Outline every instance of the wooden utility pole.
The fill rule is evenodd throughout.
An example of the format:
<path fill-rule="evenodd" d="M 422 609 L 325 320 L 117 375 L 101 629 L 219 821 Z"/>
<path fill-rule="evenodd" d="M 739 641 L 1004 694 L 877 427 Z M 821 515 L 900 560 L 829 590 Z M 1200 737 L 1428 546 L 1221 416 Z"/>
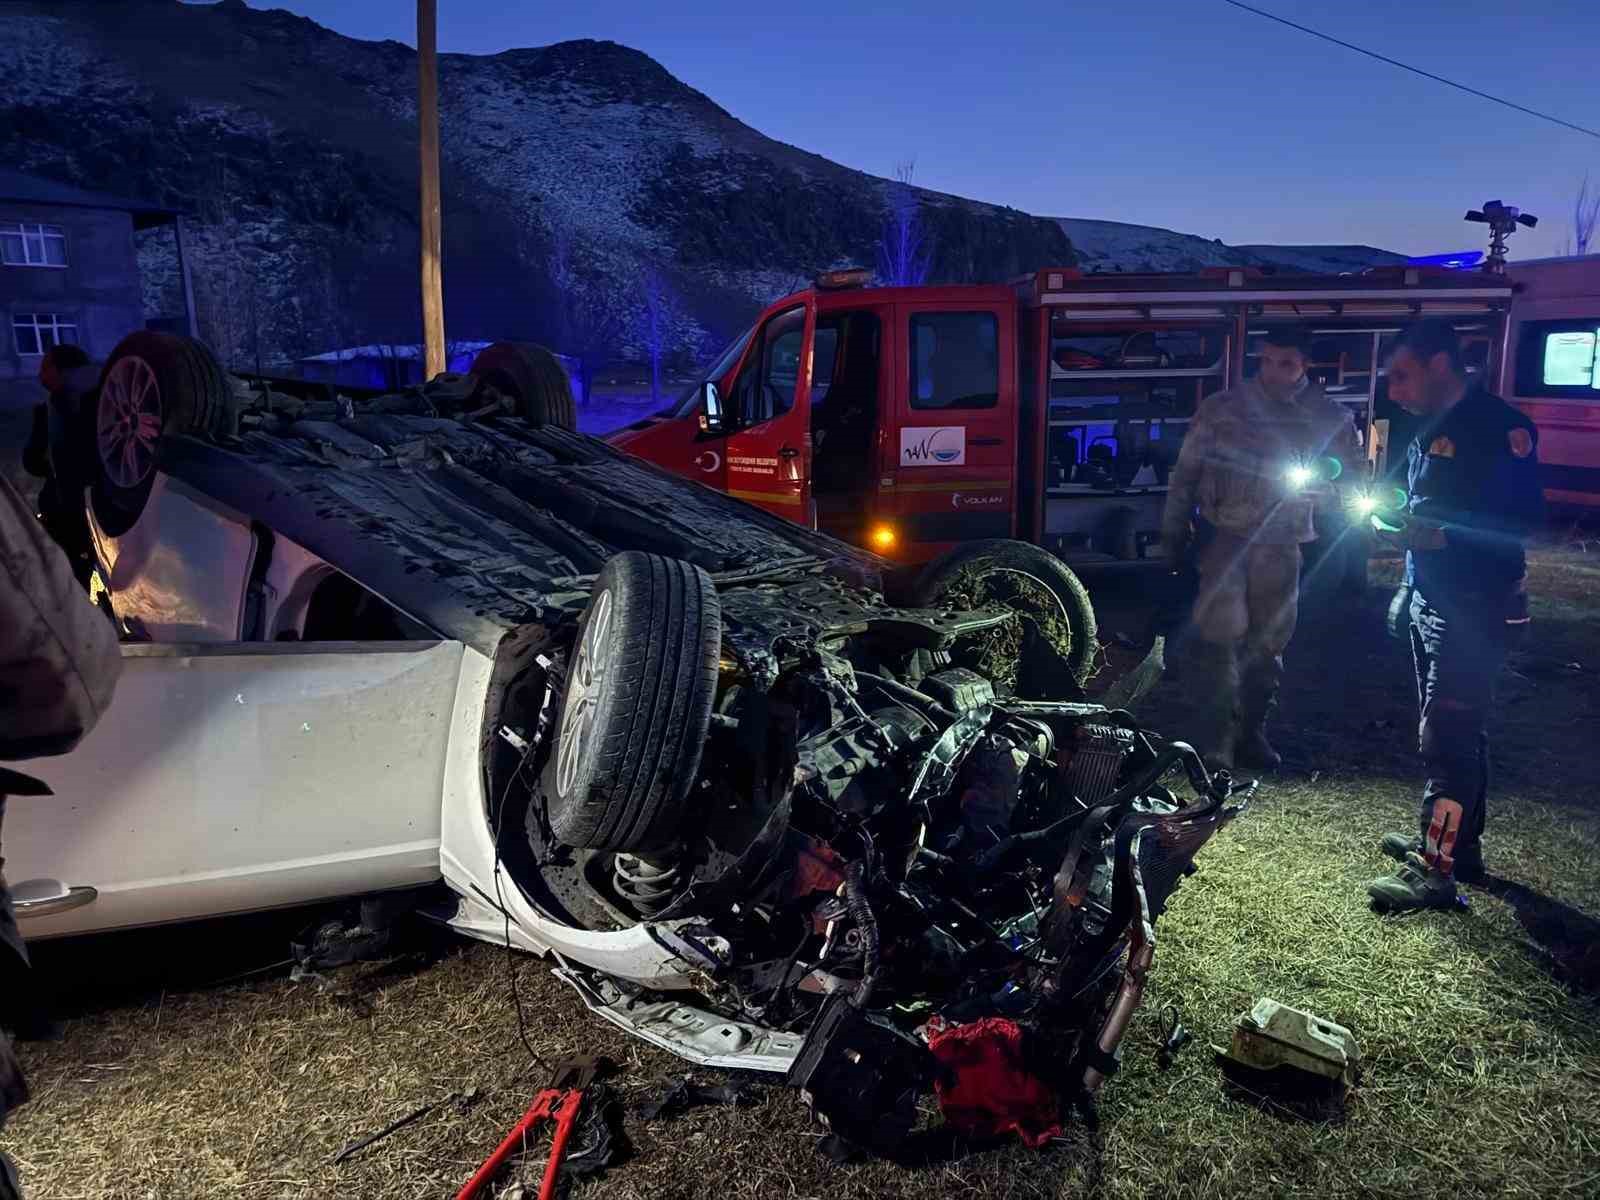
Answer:
<path fill-rule="evenodd" d="M 440 201 L 436 34 L 436 0 L 417 0 L 417 34 L 419 89 L 418 101 L 420 160 L 421 299 L 425 361 L 423 380 L 429 380 L 446 369 L 445 352 L 441 257 L 441 205 Z"/>

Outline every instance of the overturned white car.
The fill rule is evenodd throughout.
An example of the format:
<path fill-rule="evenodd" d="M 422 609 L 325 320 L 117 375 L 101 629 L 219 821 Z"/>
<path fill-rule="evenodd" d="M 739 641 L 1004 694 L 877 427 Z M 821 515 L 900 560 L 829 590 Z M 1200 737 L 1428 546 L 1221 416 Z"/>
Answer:
<path fill-rule="evenodd" d="M 1009 608 L 945 608 L 949 571 L 897 580 L 882 561 L 576 435 L 564 377 L 536 352 L 494 346 L 469 375 L 363 401 L 238 386 L 194 342 L 136 333 L 107 362 L 98 398 L 98 479 L 88 503 L 108 603 L 125 632 L 123 678 L 111 711 L 71 757 L 31 764 L 57 796 L 13 801 L 5 841 L 26 935 L 60 936 L 446 882 L 464 933 L 559 957 L 559 973 L 604 1017 L 701 1064 L 789 1072 L 845 1135 L 872 1144 L 905 1122 L 919 1024 L 1003 1015 L 1050 1033 L 1050 1075 L 1072 1090 L 1103 1078 L 1151 963 L 1154 921 L 1198 849 L 1237 808 L 1188 747 L 1149 736 L 1124 712 L 1082 702 L 1058 621 L 1026 608 L 1055 594 L 1063 568 L 1032 547 L 1000 546 L 1013 581 L 1031 552 L 1038 566 Z M 960 596 L 982 594 L 984 556 L 967 551 Z M 994 672 L 996 638 L 1022 670 Z M 1189 784 L 1187 800 L 1162 786 L 1174 773 Z"/>

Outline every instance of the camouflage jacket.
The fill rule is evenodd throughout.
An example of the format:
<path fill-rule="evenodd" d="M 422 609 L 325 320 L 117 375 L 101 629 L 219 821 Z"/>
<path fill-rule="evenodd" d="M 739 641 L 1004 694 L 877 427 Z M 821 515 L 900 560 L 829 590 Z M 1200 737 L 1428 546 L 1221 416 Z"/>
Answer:
<path fill-rule="evenodd" d="M 66 753 L 90 730 L 109 704 L 121 667 L 117 633 L 112 625 L 76 583 L 67 560 L 8 480 L 0 477 L 0 760 L 14 760 Z"/>
<path fill-rule="evenodd" d="M 1285 476 L 1291 466 L 1337 459 L 1343 480 L 1359 479 L 1362 457 L 1351 415 L 1324 395 L 1320 387 L 1308 380 L 1286 401 L 1273 400 L 1253 379 L 1205 398 L 1192 422 L 1171 476 L 1163 521 L 1164 537 L 1178 541 L 1195 512 L 1216 527 L 1268 544 L 1296 544 L 1316 539 L 1313 514 L 1319 494 L 1326 494 L 1327 487 L 1297 489 L 1289 486 Z"/>

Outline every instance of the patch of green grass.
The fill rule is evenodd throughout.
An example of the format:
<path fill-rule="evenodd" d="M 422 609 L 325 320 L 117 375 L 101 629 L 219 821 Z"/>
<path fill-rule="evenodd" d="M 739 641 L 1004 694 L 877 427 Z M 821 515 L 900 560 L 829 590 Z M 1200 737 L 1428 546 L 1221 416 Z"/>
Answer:
<path fill-rule="evenodd" d="M 1415 700 L 1406 649 L 1382 637 L 1378 590 L 1360 611 L 1302 621 L 1275 734 L 1289 764 L 1259 790 L 1251 811 L 1211 842 L 1159 925 L 1155 972 L 1125 1046 L 1124 1069 L 1104 1088 L 1098 1134 L 1074 1125 L 1065 1144 L 1040 1154 L 1013 1147 L 915 1171 L 880 1162 L 837 1167 L 822 1157 L 797 1096 L 775 1087 L 752 1109 L 704 1109 L 651 1125 L 629 1117 L 635 1159 L 573 1189 L 574 1196 L 765 1200 L 775 1197 L 1081 1197 L 1600 1196 L 1600 1005 L 1574 982 L 1594 956 L 1582 914 L 1600 915 L 1600 830 L 1591 771 L 1600 641 L 1592 558 L 1562 549 L 1534 557 L 1535 634 L 1516 675 L 1508 675 L 1494 723 L 1496 773 L 1485 845 L 1490 869 L 1524 889 L 1471 890 L 1471 911 L 1382 919 L 1368 910 L 1362 883 L 1392 865 L 1376 849 L 1384 830 L 1411 828 L 1422 773 L 1414 758 Z M 328 989 L 279 980 L 251 985 L 142 991 L 107 1003 L 87 995 L 62 1044 L 22 1047 L 36 1092 L 3 1133 L 33 1198 L 451 1196 L 517 1117 L 543 1079 L 521 1048 L 503 951 L 463 945 L 421 972 L 364 986 L 370 967 L 339 972 Z M 1363 1049 L 1365 1072 L 1342 1121 L 1308 1125 L 1226 1094 L 1205 1045 L 1226 1042 L 1232 1020 L 1263 994 L 1351 1026 Z M 688 1067 L 592 1018 L 540 962 L 515 962 L 531 1040 L 545 1060 L 584 1050 L 617 1058 L 624 1098 L 637 1101 Z M 436 1097 L 478 1086 L 487 1096 L 466 1114 L 439 1112 L 335 1169 L 329 1161 L 343 1144 Z M 1166 1073 L 1154 1065 L 1163 1005 L 1176 1004 L 1197 1039 Z M 1163 684 L 1143 713 L 1156 727 L 1180 735 L 1188 715 L 1183 681 Z M 536 1149 L 522 1175 L 536 1184 L 543 1154 Z M 1568 656 L 1587 665 L 1579 672 L 1542 662 Z M 1532 893 L 1579 911 L 1529 904 Z"/>

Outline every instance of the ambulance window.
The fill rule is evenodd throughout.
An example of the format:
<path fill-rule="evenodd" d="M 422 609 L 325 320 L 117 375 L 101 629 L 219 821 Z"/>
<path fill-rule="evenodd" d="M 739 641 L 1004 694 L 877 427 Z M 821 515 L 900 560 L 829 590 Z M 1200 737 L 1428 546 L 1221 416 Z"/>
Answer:
<path fill-rule="evenodd" d="M 1520 327 L 1514 376 L 1517 395 L 1592 400 L 1600 400 L 1600 315 L 1587 317 L 1522 323 Z"/>
<path fill-rule="evenodd" d="M 998 320 L 993 312 L 917 313 L 910 319 L 911 377 L 910 405 L 914 409 L 983 409 L 997 407 L 999 397 Z"/>

